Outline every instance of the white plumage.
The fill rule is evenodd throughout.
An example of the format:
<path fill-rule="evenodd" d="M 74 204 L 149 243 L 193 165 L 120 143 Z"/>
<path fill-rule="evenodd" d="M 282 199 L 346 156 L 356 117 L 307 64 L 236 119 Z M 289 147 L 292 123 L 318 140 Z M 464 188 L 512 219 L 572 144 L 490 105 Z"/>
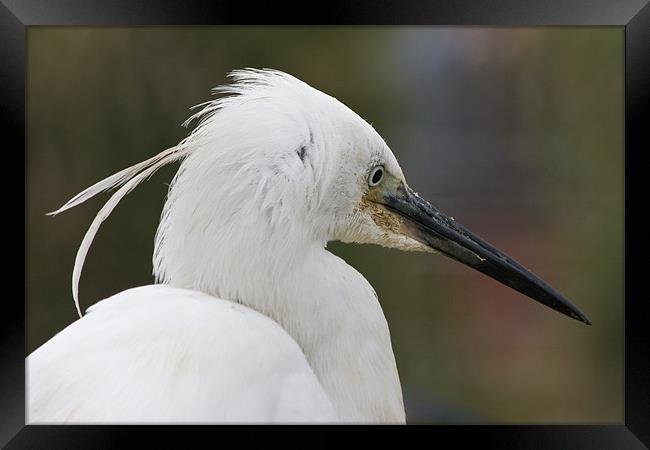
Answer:
<path fill-rule="evenodd" d="M 357 207 L 365 188 L 367 167 L 381 162 L 401 177 L 401 171 L 391 152 L 373 128 L 341 103 L 289 75 L 271 70 L 233 71 L 235 83 L 216 90 L 231 95 L 203 104 L 197 128 L 177 146 L 113 175 L 77 195 L 53 214 L 60 213 L 104 191 L 121 185 L 98 214 L 80 245 L 73 273 L 73 297 L 78 308 L 78 283 L 85 256 L 101 223 L 125 195 L 164 164 L 183 159 L 172 183 L 155 240 L 154 275 L 161 284 L 124 291 L 91 307 L 85 315 L 28 356 L 28 422 L 133 422 L 370 421 L 405 422 L 402 396 L 387 325 L 373 289 L 359 273 L 325 249 L 327 241 L 392 242 L 403 247 L 423 247 L 409 238 L 386 232 Z"/>
<path fill-rule="evenodd" d="M 225 96 L 198 106 L 204 108 L 190 119 L 199 119 L 199 125 L 178 145 L 111 176 L 80 193 L 53 214 L 64 211 L 103 191 L 118 188 L 94 219 L 79 248 L 72 276 L 73 298 L 79 314 L 78 284 L 84 259 L 101 223 L 127 193 L 165 164 L 180 160 L 180 168 L 172 181 L 155 238 L 153 272 L 158 284 L 124 291 L 89 308 L 87 313 L 27 357 L 27 420 L 31 423 L 76 423 L 371 422 L 405 423 L 402 394 L 388 327 L 375 292 L 361 274 L 325 249 L 328 241 L 371 243 L 406 250 L 441 252 L 492 277 L 542 303 L 588 324 L 586 316 L 554 289 L 512 259 L 441 213 L 409 188 L 391 150 L 371 126 L 339 101 L 280 71 L 250 69 L 232 72 L 235 83 L 216 89 Z"/>
<path fill-rule="evenodd" d="M 106 423 L 187 422 L 191 423 L 236 422 L 271 422 L 336 421 L 336 415 L 332 405 L 298 345 L 277 323 L 249 308 L 192 290 L 157 285 L 130 289 L 100 302 L 88 309 L 88 314 L 68 327 L 29 357 L 29 422 L 93 422 Z"/>

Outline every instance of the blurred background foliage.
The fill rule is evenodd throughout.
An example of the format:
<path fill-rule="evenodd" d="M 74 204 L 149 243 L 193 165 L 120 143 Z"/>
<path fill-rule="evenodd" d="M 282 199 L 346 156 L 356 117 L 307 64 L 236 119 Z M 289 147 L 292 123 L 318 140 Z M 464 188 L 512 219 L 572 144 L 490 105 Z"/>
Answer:
<path fill-rule="evenodd" d="M 623 422 L 623 29 L 619 27 L 566 28 L 312 27 L 73 28 L 30 27 L 28 31 L 27 274 L 27 352 L 32 351 L 77 318 L 69 289 L 75 252 L 90 222 L 107 197 L 102 196 L 55 218 L 44 216 L 92 183 L 177 143 L 189 131 L 179 126 L 190 115 L 189 107 L 209 99 L 211 88 L 227 81 L 226 72 L 241 67 L 268 67 L 286 71 L 344 102 L 375 127 L 395 153 L 412 187 L 435 205 L 530 268 L 572 299 L 593 321 L 591 328 L 565 317 L 457 263 L 440 256 L 404 253 L 377 247 L 330 243 L 330 248 L 359 270 L 375 287 L 388 320 L 405 396 L 408 420 L 412 422 L 615 423 Z M 174 166 L 162 170 L 128 197 L 103 226 L 90 251 L 80 282 L 82 308 L 124 289 L 151 283 L 153 237 Z"/>

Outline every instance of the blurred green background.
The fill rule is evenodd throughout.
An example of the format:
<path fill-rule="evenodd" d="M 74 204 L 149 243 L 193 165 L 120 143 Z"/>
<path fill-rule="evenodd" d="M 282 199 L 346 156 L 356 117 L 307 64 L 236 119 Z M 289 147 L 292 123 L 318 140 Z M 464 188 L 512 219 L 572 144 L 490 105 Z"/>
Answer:
<path fill-rule="evenodd" d="M 27 349 L 29 353 L 77 318 L 69 288 L 75 252 L 89 224 L 106 198 L 106 194 L 55 218 L 45 216 L 88 185 L 177 143 L 190 131 L 180 127 L 193 106 L 210 98 L 210 88 L 226 82 L 226 72 L 242 67 L 273 68 L 286 71 L 344 102 L 375 127 L 397 156 L 411 186 L 432 203 L 527 266 L 575 302 L 595 323 L 590 328 L 540 305 L 482 275 L 443 257 L 334 243 L 329 247 L 361 272 L 376 289 L 389 324 L 410 422 L 463 423 L 623 423 L 623 62 L 624 36 L 622 27 L 563 28 L 317 27 L 76 28 L 28 27 L 27 134 Z M 168 184 L 178 165 L 162 170 L 126 198 L 103 225 L 89 253 L 79 286 L 82 309 L 125 288 L 151 283 L 153 239 Z"/>

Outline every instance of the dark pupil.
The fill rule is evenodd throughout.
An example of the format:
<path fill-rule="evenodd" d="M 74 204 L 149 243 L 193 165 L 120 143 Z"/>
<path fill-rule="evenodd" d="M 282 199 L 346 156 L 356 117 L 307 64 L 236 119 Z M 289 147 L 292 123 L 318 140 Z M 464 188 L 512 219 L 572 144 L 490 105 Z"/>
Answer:
<path fill-rule="evenodd" d="M 373 184 L 377 184 L 381 179 L 383 175 L 383 170 L 381 169 L 377 169 L 379 170 L 376 170 L 372 177 L 372 182 Z"/>

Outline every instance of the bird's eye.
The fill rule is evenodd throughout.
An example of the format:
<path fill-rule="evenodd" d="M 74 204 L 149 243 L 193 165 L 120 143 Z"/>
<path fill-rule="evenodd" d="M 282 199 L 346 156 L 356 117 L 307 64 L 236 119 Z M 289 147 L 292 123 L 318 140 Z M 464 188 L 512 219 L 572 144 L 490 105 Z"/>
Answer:
<path fill-rule="evenodd" d="M 372 169 L 368 178 L 368 182 L 369 186 L 373 187 L 378 185 L 382 180 L 384 175 L 384 170 L 383 166 L 376 166 L 376 167 Z"/>

